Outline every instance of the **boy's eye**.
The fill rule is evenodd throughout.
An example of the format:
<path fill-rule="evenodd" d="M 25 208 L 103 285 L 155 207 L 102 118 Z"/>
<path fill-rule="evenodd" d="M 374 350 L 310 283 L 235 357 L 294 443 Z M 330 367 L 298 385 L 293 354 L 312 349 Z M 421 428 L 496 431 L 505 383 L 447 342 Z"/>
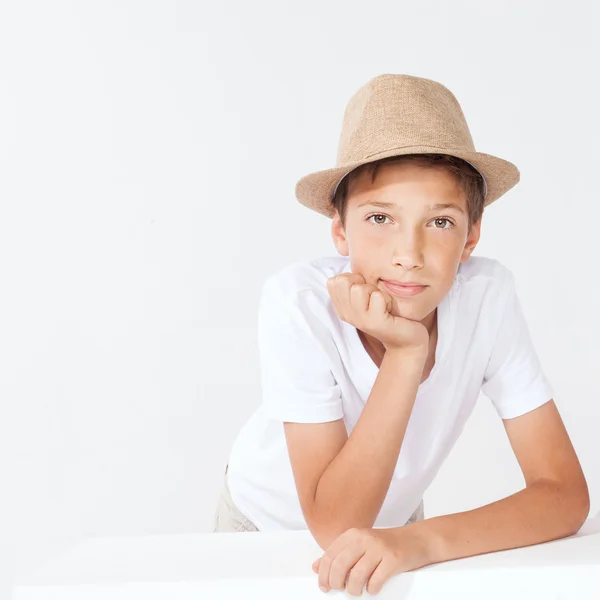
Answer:
<path fill-rule="evenodd" d="M 385 219 L 388 218 L 386 215 L 379 214 L 375 214 L 368 217 L 368 219 L 369 221 L 374 218 L 376 219 L 380 218 L 382 220 L 378 220 L 372 224 L 379 225 L 383 224 Z"/>
<path fill-rule="evenodd" d="M 450 229 L 454 224 L 450 219 L 446 218 L 437 218 L 430 222 L 437 224 L 434 228 L 445 229 Z M 367 218 L 367 222 L 368 221 L 375 225 L 381 225 L 385 224 L 385 219 L 388 219 L 387 215 L 377 213 L 372 215 Z M 443 226 L 437 227 L 441 223 L 449 223 L 449 226 Z M 373 218 L 376 221 L 372 221 Z"/>
<path fill-rule="evenodd" d="M 448 227 L 438 227 L 442 229 L 447 229 L 451 227 L 454 224 L 449 219 L 445 218 L 435 218 L 433 222 L 437 223 L 442 222 L 446 222 L 450 224 Z"/>

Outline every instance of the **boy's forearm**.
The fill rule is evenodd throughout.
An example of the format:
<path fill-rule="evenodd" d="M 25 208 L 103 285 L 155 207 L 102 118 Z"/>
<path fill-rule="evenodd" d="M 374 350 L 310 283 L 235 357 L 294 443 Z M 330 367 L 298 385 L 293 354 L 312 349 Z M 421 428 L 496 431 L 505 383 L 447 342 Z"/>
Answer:
<path fill-rule="evenodd" d="M 372 527 L 380 510 L 388 491 L 422 375 L 426 357 L 412 352 L 388 351 L 384 356 L 377 378 L 361 415 L 344 446 L 322 475 L 316 489 L 313 507 L 313 523 L 317 523 L 315 539 L 323 548 L 350 527 Z"/>
<path fill-rule="evenodd" d="M 575 489 L 549 481 L 539 481 L 510 496 L 472 510 L 430 518 L 410 525 L 421 532 L 428 548 L 428 558 L 426 565 L 492 552 L 532 545 L 572 535 L 579 530 L 589 513 L 589 496 L 586 490 Z M 400 534 L 401 528 L 395 528 Z"/>

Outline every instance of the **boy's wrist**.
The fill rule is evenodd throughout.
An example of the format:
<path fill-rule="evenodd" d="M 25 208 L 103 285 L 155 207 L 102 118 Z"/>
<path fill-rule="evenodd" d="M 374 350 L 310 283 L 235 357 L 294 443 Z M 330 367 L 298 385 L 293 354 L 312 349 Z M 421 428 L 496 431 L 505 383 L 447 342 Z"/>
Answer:
<path fill-rule="evenodd" d="M 428 520 L 423 520 L 397 527 L 391 528 L 394 536 L 395 542 L 401 555 L 405 553 L 407 548 L 410 548 L 411 558 L 413 562 L 412 569 L 416 569 L 442 561 L 442 551 L 439 549 L 441 544 L 435 533 L 430 531 L 428 527 Z"/>
<path fill-rule="evenodd" d="M 388 355 L 391 359 L 405 361 L 409 360 L 418 363 L 425 362 L 428 355 L 428 348 L 424 347 L 390 347 L 385 350 L 384 358 Z"/>

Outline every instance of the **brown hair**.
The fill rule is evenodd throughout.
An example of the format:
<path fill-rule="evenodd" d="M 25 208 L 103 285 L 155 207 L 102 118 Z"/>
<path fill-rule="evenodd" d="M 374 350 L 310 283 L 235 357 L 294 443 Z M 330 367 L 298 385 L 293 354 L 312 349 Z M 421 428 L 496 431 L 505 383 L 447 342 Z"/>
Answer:
<path fill-rule="evenodd" d="M 371 171 L 371 182 L 373 183 L 378 170 L 382 164 L 390 162 L 412 162 L 424 167 L 435 167 L 445 169 L 453 174 L 466 195 L 469 221 L 468 228 L 469 234 L 473 224 L 477 222 L 483 213 L 484 207 L 484 190 L 483 179 L 479 172 L 467 162 L 457 157 L 444 154 L 409 154 L 405 155 L 387 157 L 382 159 L 361 165 L 353 170 L 341 181 L 331 202 L 332 207 L 338 211 L 343 226 L 345 227 L 348 188 L 350 183 L 357 178 L 362 171 Z"/>

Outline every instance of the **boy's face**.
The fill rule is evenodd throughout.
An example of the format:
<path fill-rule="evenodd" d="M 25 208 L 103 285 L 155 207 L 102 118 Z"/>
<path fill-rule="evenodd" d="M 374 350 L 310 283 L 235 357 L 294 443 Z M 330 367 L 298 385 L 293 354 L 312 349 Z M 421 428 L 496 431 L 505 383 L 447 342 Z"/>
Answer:
<path fill-rule="evenodd" d="M 387 292 L 394 298 L 393 314 L 428 324 L 434 317 L 434 310 L 451 288 L 460 263 L 468 259 L 480 236 L 481 218 L 468 234 L 467 198 L 452 174 L 440 168 L 427 168 L 409 163 L 399 164 L 391 163 L 381 165 L 373 184 L 369 172 L 364 172 L 351 184 L 347 198 L 346 227 L 342 227 L 339 215 L 335 214 L 332 224 L 332 237 L 339 254 L 350 257 L 351 272 L 361 274 L 367 282 Z M 421 292 L 409 298 L 396 295 L 383 285 L 382 280 L 419 283 L 428 286 Z M 453 204 L 458 208 L 431 208 L 438 203 Z M 378 203 L 390 203 L 391 206 L 374 206 Z"/>

